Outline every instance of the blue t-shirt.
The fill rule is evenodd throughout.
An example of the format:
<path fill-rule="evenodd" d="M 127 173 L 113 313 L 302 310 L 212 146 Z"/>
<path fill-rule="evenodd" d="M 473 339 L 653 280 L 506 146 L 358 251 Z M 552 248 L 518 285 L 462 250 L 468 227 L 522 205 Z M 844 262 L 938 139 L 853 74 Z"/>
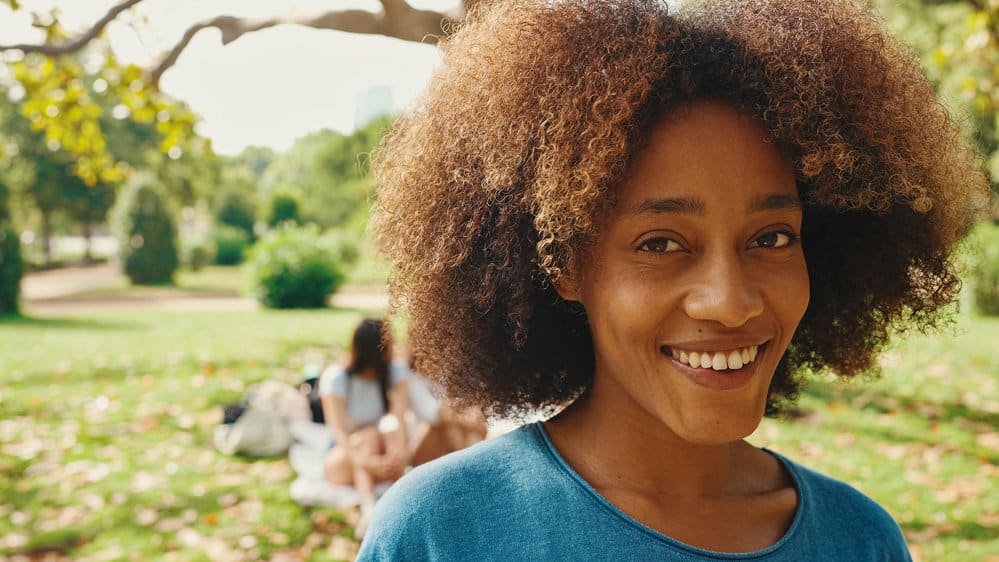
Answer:
<path fill-rule="evenodd" d="M 603 498 L 564 462 L 552 445 L 539 422 L 414 469 L 392 487 L 378 503 L 357 560 L 361 561 L 488 560 L 521 561 L 624 560 L 658 560 L 692 562 L 735 560 L 812 562 L 833 561 L 911 561 L 908 549 L 898 525 L 886 511 L 869 498 L 848 485 L 805 468 L 773 453 L 789 470 L 798 491 L 798 505 L 791 527 L 777 543 L 763 550 L 741 554 L 711 552 L 676 541 L 636 521 Z"/>

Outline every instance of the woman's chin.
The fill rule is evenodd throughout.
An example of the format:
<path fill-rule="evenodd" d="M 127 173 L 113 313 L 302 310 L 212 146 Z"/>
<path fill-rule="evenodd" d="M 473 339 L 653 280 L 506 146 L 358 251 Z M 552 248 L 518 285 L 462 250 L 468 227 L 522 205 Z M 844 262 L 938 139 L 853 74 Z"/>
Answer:
<path fill-rule="evenodd" d="M 756 431 L 762 419 L 762 411 L 753 411 L 734 416 L 732 412 L 716 415 L 708 414 L 689 419 L 677 424 L 670 424 L 674 433 L 683 440 L 692 444 L 705 446 L 722 445 L 742 440 Z"/>

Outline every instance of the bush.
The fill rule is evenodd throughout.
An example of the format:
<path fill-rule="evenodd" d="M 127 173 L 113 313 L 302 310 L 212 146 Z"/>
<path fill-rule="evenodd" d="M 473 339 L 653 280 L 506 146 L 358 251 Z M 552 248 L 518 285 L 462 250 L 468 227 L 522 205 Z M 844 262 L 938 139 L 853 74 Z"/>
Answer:
<path fill-rule="evenodd" d="M 245 230 L 228 225 L 218 225 L 215 230 L 214 236 L 215 252 L 215 263 L 221 265 L 236 265 L 240 264 L 244 261 L 246 251 L 250 243 L 250 236 Z"/>
<path fill-rule="evenodd" d="M 20 248 L 20 241 L 15 230 L 5 221 L 0 218 L 0 315 L 11 314 L 17 314 L 19 310 L 19 304 L 20 284 L 23 273 L 23 265 Z"/>
<path fill-rule="evenodd" d="M 229 192 L 223 196 L 216 215 L 218 223 L 238 228 L 246 233 L 248 241 L 252 242 L 254 238 L 255 208 L 253 204 L 248 197 L 239 192 Z"/>
<path fill-rule="evenodd" d="M 269 203 L 269 212 L 266 218 L 266 222 L 268 226 L 273 228 L 285 222 L 291 222 L 297 224 L 301 224 L 300 207 L 300 197 L 294 192 L 287 190 L 281 190 L 272 193 Z"/>
<path fill-rule="evenodd" d="M 167 205 L 161 186 L 153 175 L 139 174 L 132 177 L 126 185 L 113 214 L 113 227 L 119 243 L 119 257 L 124 272 L 134 285 L 170 283 L 179 265 L 176 227 L 173 215 Z"/>
<path fill-rule="evenodd" d="M 999 316 L 999 225 L 991 223 L 981 223 L 975 227 L 971 237 L 971 254 L 969 258 L 968 278 L 975 307 L 982 315 Z"/>
<path fill-rule="evenodd" d="M 215 258 L 211 253 L 210 249 L 204 242 L 188 242 L 181 245 L 181 262 L 189 271 L 198 271 L 211 262 Z"/>
<path fill-rule="evenodd" d="M 345 277 L 345 270 L 356 261 L 358 254 L 356 245 L 341 236 L 330 233 L 321 235 L 317 226 L 311 225 L 302 227 L 286 224 L 270 232 L 251 249 L 247 265 L 247 275 L 252 295 L 267 308 L 325 308 L 329 297 L 340 287 Z"/>
<path fill-rule="evenodd" d="M 0 315 L 11 314 L 17 314 L 19 310 L 19 304 L 20 284 L 24 269 L 19 237 L 11 225 L 8 204 L 8 191 L 5 185 L 0 184 Z"/>

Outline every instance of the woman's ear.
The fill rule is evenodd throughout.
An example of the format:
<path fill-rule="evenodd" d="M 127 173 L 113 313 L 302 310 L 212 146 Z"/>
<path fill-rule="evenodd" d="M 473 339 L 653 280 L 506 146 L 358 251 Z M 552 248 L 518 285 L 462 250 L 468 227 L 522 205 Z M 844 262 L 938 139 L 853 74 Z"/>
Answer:
<path fill-rule="evenodd" d="M 581 297 L 581 293 L 579 289 L 579 285 L 576 280 L 576 275 L 563 270 L 550 282 L 557 293 L 563 300 L 571 302 L 578 302 Z"/>

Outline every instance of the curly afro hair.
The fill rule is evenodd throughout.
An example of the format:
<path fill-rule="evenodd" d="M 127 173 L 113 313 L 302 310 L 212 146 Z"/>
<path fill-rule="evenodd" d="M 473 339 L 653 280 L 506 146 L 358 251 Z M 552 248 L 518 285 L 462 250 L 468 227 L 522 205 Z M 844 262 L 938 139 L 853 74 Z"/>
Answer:
<path fill-rule="evenodd" d="M 885 33 L 880 19 L 850 1 L 709 0 L 672 15 L 659 0 L 499 1 L 471 14 L 459 30 L 442 44 L 443 63 L 421 100 L 398 120 L 372 158 L 379 203 L 376 224 L 380 246 L 393 262 L 393 303 L 408 310 L 411 346 L 417 369 L 444 385 L 453 399 L 502 417 L 567 404 L 587 388 L 593 377 L 593 346 L 584 310 L 559 298 L 550 283 L 582 256 L 598 234 L 601 216 L 614 205 L 614 191 L 656 119 L 678 105 L 702 98 L 719 99 L 756 118 L 792 158 L 805 211 L 802 241 L 811 280 L 811 303 L 771 384 L 768 412 L 795 397 L 804 371 L 828 369 L 844 377 L 870 371 L 892 332 L 914 328 L 925 330 L 939 323 L 960 286 L 948 258 L 956 242 L 965 235 L 984 200 L 984 175 L 911 54 Z"/>

